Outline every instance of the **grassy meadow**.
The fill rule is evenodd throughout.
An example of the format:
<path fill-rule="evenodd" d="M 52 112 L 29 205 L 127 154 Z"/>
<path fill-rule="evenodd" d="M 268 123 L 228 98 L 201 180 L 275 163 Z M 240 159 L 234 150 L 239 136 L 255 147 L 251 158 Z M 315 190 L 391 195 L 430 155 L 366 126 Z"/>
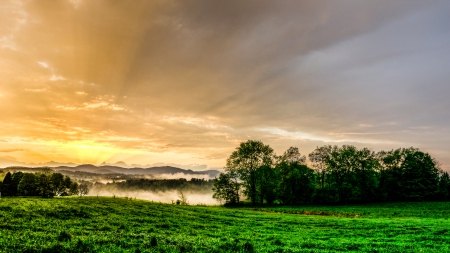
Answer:
<path fill-rule="evenodd" d="M 364 205 L 330 206 L 266 207 L 248 207 L 230 208 L 215 206 L 179 206 L 132 199 L 104 197 L 56 197 L 51 199 L 35 198 L 0 198 L 0 252 L 196 252 L 450 252 L 450 202 L 387 203 Z"/>

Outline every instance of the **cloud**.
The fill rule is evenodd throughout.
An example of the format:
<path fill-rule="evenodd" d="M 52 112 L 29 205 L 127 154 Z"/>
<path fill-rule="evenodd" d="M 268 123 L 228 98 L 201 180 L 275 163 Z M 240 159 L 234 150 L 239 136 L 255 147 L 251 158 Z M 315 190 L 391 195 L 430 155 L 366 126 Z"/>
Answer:
<path fill-rule="evenodd" d="M 2 121 L 10 124 L 0 137 L 18 137 L 42 141 L 71 142 L 87 140 L 114 148 L 138 150 L 157 153 L 169 163 L 198 164 L 221 167 L 227 156 L 242 140 L 259 139 L 273 146 L 281 153 L 290 146 L 299 146 L 303 153 L 310 152 L 315 146 L 333 142 L 339 144 L 348 143 L 385 149 L 413 145 L 433 152 L 446 164 L 450 164 L 445 154 L 448 150 L 449 100 L 448 71 L 450 47 L 449 18 L 450 5 L 445 1 L 353 1 L 213 1 L 169 1 L 50 1 L 43 4 L 37 1 L 28 1 L 21 4 L 5 1 L 0 6 L 0 11 L 14 10 L 14 15 L 0 15 L 0 91 L 3 96 L 1 105 Z M 149 153 L 129 161 L 144 164 L 162 161 Z"/>
<path fill-rule="evenodd" d="M 9 149 L 0 149 L 0 153 L 7 153 L 16 152 L 27 151 L 26 149 L 22 149 L 13 148 Z"/>

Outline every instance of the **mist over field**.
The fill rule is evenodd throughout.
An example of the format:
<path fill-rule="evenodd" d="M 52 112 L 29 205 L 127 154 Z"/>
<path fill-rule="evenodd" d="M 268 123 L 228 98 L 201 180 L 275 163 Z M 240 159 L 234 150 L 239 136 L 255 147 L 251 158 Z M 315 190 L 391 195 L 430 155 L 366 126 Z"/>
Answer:
<path fill-rule="evenodd" d="M 91 187 L 88 196 L 124 197 L 164 203 L 176 203 L 176 201 L 181 199 L 181 193 L 187 198 L 187 202 L 192 205 L 199 204 L 203 204 L 210 205 L 219 204 L 213 197 L 213 183 L 211 175 L 207 174 L 166 173 L 162 174 L 142 175 L 124 175 L 110 178 L 102 177 L 89 180 Z"/>
<path fill-rule="evenodd" d="M 183 178 L 187 180 L 190 180 L 194 178 L 199 179 L 210 180 L 208 179 L 213 179 L 215 178 L 207 174 L 192 174 L 178 173 L 174 173 L 172 174 L 168 173 L 166 174 L 160 174 L 148 175 L 144 175 L 143 178 L 154 179 L 178 179 Z"/>
<path fill-rule="evenodd" d="M 151 201 L 165 203 L 172 203 L 179 199 L 180 191 L 160 191 L 156 192 L 141 190 L 127 191 L 129 190 L 111 190 L 97 189 L 93 188 L 87 196 L 96 196 L 119 197 L 124 197 L 133 198 Z M 214 205 L 219 204 L 216 200 L 212 198 L 212 191 L 207 193 L 201 192 L 184 192 L 183 190 L 183 194 L 187 197 L 188 204 L 193 204 L 191 205 L 199 204 Z"/>

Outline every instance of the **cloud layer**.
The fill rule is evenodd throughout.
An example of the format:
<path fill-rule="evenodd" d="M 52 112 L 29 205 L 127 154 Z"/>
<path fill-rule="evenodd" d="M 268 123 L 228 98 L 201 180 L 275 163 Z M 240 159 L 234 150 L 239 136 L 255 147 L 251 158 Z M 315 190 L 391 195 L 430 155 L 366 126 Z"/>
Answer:
<path fill-rule="evenodd" d="M 450 63 L 450 4 L 446 1 L 319 1 L 91 1 L 1 1 L 0 6 L 0 126 L 0 148 L 3 153 L 25 162 L 42 162 L 53 160 L 72 162 L 106 162 L 201 164 L 218 167 L 223 166 L 226 158 L 239 143 L 248 139 L 259 139 L 272 146 L 280 153 L 290 146 L 298 146 L 304 154 L 323 144 L 352 144 L 377 150 L 414 146 L 429 152 L 450 169 L 448 157 L 450 92 L 448 67 Z"/>

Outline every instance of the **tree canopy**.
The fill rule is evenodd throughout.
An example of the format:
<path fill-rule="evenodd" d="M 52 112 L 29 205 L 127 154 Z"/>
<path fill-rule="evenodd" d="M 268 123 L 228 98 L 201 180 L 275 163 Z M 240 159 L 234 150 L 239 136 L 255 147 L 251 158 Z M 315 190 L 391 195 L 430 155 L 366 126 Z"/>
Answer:
<path fill-rule="evenodd" d="M 225 171 L 214 183 L 214 198 L 230 204 L 237 204 L 242 194 L 254 204 L 271 204 L 275 202 L 285 204 L 324 203 L 359 203 L 379 201 L 413 201 L 436 200 L 450 200 L 450 177 L 448 173 L 441 170 L 437 161 L 428 154 L 415 148 L 401 148 L 389 151 L 375 152 L 367 148 L 359 149 L 351 145 L 336 146 L 326 145 L 315 149 L 308 155 L 309 161 L 300 153 L 296 147 L 291 147 L 280 156 L 276 156 L 272 148 L 259 141 L 249 140 L 240 144 L 227 160 Z"/>

